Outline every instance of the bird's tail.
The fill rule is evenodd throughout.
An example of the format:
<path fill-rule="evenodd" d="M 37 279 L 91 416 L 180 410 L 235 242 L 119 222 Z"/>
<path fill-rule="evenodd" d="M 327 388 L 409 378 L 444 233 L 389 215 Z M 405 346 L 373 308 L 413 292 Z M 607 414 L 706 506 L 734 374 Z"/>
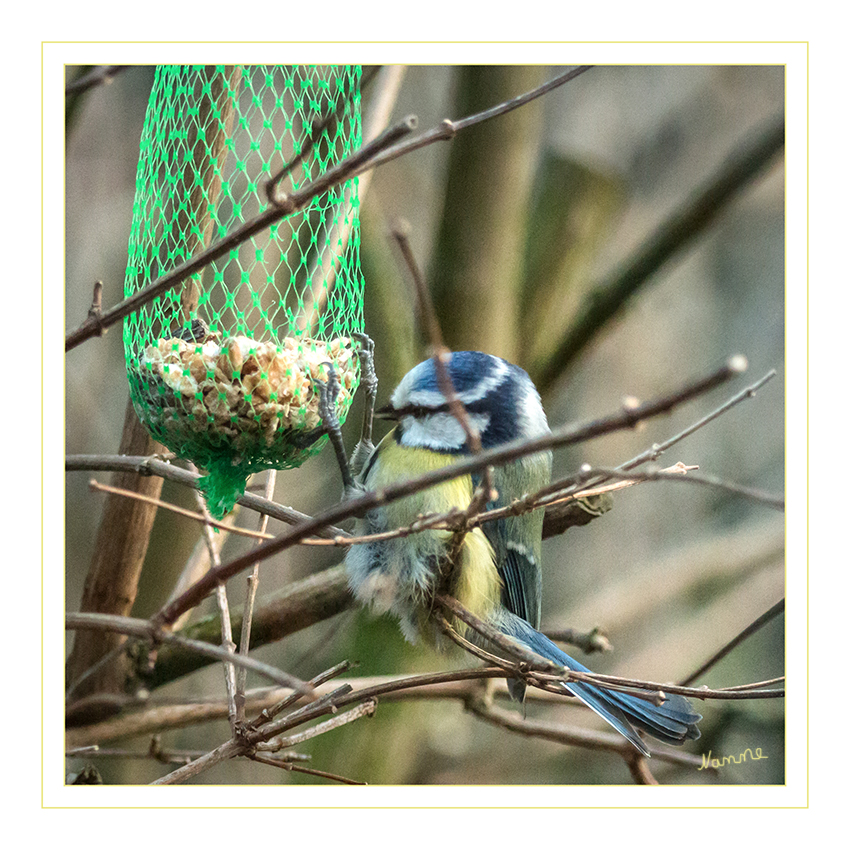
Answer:
<path fill-rule="evenodd" d="M 664 703 L 659 706 L 650 700 L 622 692 L 579 682 L 565 682 L 563 687 L 583 702 L 611 725 L 645 755 L 649 755 L 646 745 L 637 733 L 636 728 L 663 742 L 681 746 L 686 740 L 695 740 L 701 736 L 696 724 L 703 718 L 693 711 L 689 702 L 680 695 L 668 694 Z M 548 638 L 522 619 L 511 614 L 500 623 L 500 629 L 536 653 L 572 671 L 591 673 L 589 669 L 570 657 Z"/>

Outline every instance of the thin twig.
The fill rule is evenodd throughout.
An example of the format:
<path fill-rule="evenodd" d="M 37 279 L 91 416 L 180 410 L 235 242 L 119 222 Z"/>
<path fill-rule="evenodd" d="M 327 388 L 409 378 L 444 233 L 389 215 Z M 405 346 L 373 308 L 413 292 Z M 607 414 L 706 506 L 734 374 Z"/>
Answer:
<path fill-rule="evenodd" d="M 377 167 L 402 156 L 438 141 L 450 140 L 459 132 L 467 128 L 507 113 L 537 98 L 574 79 L 592 67 L 588 65 L 574 68 L 555 77 L 531 91 L 471 116 L 454 121 L 446 119 L 431 129 L 413 138 L 388 149 L 375 158 L 369 167 Z"/>
<path fill-rule="evenodd" d="M 148 640 L 153 642 L 178 645 L 197 653 L 249 668 L 282 686 L 293 688 L 309 698 L 313 698 L 312 688 L 306 683 L 287 673 L 269 665 L 250 658 L 242 658 L 215 645 L 194 640 L 157 628 L 150 621 L 127 617 L 86 612 L 65 614 L 65 630 L 90 630 L 111 631 Z"/>
<path fill-rule="evenodd" d="M 355 601 L 349 591 L 344 563 L 340 564 L 282 586 L 258 599 L 255 606 L 252 630 L 252 644 L 254 648 L 281 640 L 310 626 L 327 620 L 354 607 Z M 208 664 L 207 660 L 174 646 L 162 646 L 157 654 L 155 666 L 146 681 L 152 690 Z M 196 621 L 181 632 L 185 636 L 209 642 L 215 642 L 220 629 L 214 615 Z M 234 612 L 234 629 L 241 628 L 241 609 Z"/>
<path fill-rule="evenodd" d="M 699 700 L 741 700 L 782 698 L 786 695 L 784 688 L 776 689 L 766 689 L 761 686 L 765 683 L 752 683 L 744 685 L 717 689 L 684 687 L 679 685 L 601 674 L 567 671 L 568 677 L 573 680 L 595 685 L 604 688 L 629 692 L 653 700 L 657 694 L 673 693 Z M 535 671 L 529 675 L 544 681 L 558 682 L 559 677 L 550 673 Z M 642 694 L 636 693 L 634 689 L 651 692 Z M 773 682 L 784 681 L 784 677 L 780 677 Z"/>
<path fill-rule="evenodd" d="M 119 748 L 105 748 L 96 744 L 77 748 L 66 751 L 65 758 L 87 758 L 136 759 L 148 760 L 152 759 L 160 763 L 182 765 L 202 756 L 205 751 L 199 750 L 167 750 L 162 748 L 158 735 L 154 735 L 147 750 L 135 750 Z"/>
<path fill-rule="evenodd" d="M 512 662 L 502 657 L 488 651 L 470 641 L 460 634 L 446 618 L 444 614 L 438 611 L 433 614 L 437 621 L 442 633 L 458 646 L 469 654 L 487 664 L 502 667 L 507 676 L 518 677 L 522 675 L 521 668 L 522 664 L 532 665 L 537 663 L 538 657 L 530 654 L 525 658 Z M 514 650 L 514 645 L 507 645 L 503 647 L 510 655 Z"/>
<path fill-rule="evenodd" d="M 367 783 L 339 775 L 294 763 L 290 761 L 287 754 L 282 757 L 277 757 L 255 753 L 249 756 L 253 761 L 286 770 L 328 779 L 345 784 L 354 785 L 365 785 Z"/>
<path fill-rule="evenodd" d="M 709 475 L 693 472 L 694 467 L 686 467 L 682 465 L 660 470 L 647 470 L 640 472 L 628 472 L 619 468 L 585 467 L 578 477 L 583 482 L 589 476 L 599 477 L 606 481 L 618 480 L 616 484 L 600 485 L 592 487 L 583 486 L 579 493 L 564 495 L 560 493 L 554 494 L 541 499 L 538 504 L 548 505 L 622 488 L 631 483 L 659 481 L 685 482 L 720 489 L 779 510 L 784 510 L 785 503 L 784 497 L 769 493 L 759 489 L 746 487 Z M 575 478 L 564 481 L 572 480 L 575 487 Z"/>
<path fill-rule="evenodd" d="M 176 784 L 197 775 L 222 762 L 240 756 L 249 756 L 257 752 L 258 747 L 285 730 L 317 718 L 324 714 L 331 713 L 336 714 L 337 708 L 336 700 L 350 693 L 350 687 L 344 686 L 292 713 L 282 720 L 268 723 L 258 729 L 240 728 L 240 733 L 193 762 L 180 768 L 157 780 L 153 784 Z M 360 709 L 347 713 L 344 722 L 350 722 L 360 717 L 370 715 L 374 710 L 375 704 L 373 700 L 364 701 Z M 332 721 L 325 724 L 319 724 L 307 733 L 307 738 L 341 725 Z M 301 736 L 292 736 L 293 739 L 305 739 Z"/>
<path fill-rule="evenodd" d="M 153 475 L 196 489 L 201 476 L 168 462 L 160 455 L 68 455 L 65 462 L 65 471 L 130 471 L 145 475 Z M 309 516 L 291 508 L 280 505 L 250 493 L 246 493 L 237 500 L 239 505 L 268 515 L 290 525 L 294 525 L 309 520 Z M 316 535 L 325 538 L 343 537 L 349 534 L 343 529 L 329 525 L 316 530 Z"/>
<path fill-rule="evenodd" d="M 232 655 L 236 650 L 236 646 L 233 640 L 230 613 L 225 584 L 219 583 L 215 592 L 221 625 L 221 642 L 222 648 Z M 220 568 L 221 562 L 218 549 L 213 538 L 213 532 L 210 522 L 211 518 L 204 499 L 199 491 L 195 491 L 195 496 L 204 517 L 203 533 L 210 559 L 210 569 Z M 236 734 L 237 729 L 236 684 L 236 669 L 232 661 L 224 661 L 224 676 L 229 709 L 228 714 L 232 732 Z M 245 667 L 241 667 L 241 671 L 245 672 Z"/>
<path fill-rule="evenodd" d="M 559 480 L 557 493 L 549 493 L 549 488 L 529 494 L 505 507 L 477 513 L 471 509 L 463 510 L 456 508 L 442 513 L 424 514 L 409 525 L 388 531 L 356 536 L 343 531 L 332 539 L 313 537 L 301 539 L 298 545 L 345 547 L 400 538 L 432 529 L 456 529 L 463 522 L 472 527 L 534 510 L 542 506 L 547 508 L 632 486 L 640 482 L 674 480 L 679 476 L 696 468 L 679 463 L 665 469 L 626 474 L 620 468 L 583 467 L 581 473 Z M 162 500 L 140 494 L 133 491 L 104 484 L 93 479 L 88 483 L 92 490 L 114 494 L 146 503 L 226 532 L 259 540 L 273 540 L 276 536 L 262 530 L 256 531 L 231 524 L 227 521 L 206 520 L 202 514 Z M 707 476 L 691 476 L 695 483 L 716 487 L 780 509 L 785 506 L 782 497 Z M 597 476 L 609 482 L 573 492 L 569 490 L 592 476 Z M 269 513 L 261 512 L 260 528 L 265 530 Z"/>
<path fill-rule="evenodd" d="M 608 652 L 612 650 L 612 646 L 606 634 L 597 627 L 585 633 L 571 628 L 563 629 L 547 629 L 543 631 L 551 640 L 569 644 L 581 649 L 585 654 L 592 654 L 598 652 Z"/>
<path fill-rule="evenodd" d="M 597 468 L 585 466 L 577 473 L 559 480 L 554 484 L 516 500 L 507 506 L 486 511 L 470 519 L 470 524 L 479 525 L 509 516 L 516 515 L 540 508 L 551 510 L 572 502 L 626 488 L 644 480 L 656 480 L 668 476 L 674 479 L 687 473 L 696 468 L 680 463 L 654 473 L 624 475 L 621 480 L 611 481 L 619 476 L 619 468 L 607 475 L 597 474 Z M 544 523 L 544 537 L 548 536 Z M 558 528 L 558 533 L 564 530 L 565 526 Z M 593 483 L 588 485 L 589 478 Z M 354 543 L 353 539 L 348 543 Z"/>
<path fill-rule="evenodd" d="M 185 611 L 195 606 L 211 592 L 217 584 L 252 566 L 254 562 L 278 553 L 331 524 L 363 513 L 376 505 L 392 502 L 431 486 L 502 463 L 506 463 L 527 455 L 579 442 L 618 430 L 634 427 L 639 421 L 670 411 L 679 405 L 712 389 L 738 375 L 746 368 L 746 359 L 736 355 L 710 374 L 690 382 L 669 395 L 582 425 L 566 425 L 534 440 L 517 440 L 463 459 L 415 478 L 390 485 L 378 492 L 366 493 L 333 506 L 282 533 L 273 540 L 263 543 L 253 551 L 222 565 L 221 569 L 209 572 L 178 598 L 162 608 L 151 621 L 158 628 L 172 622 Z"/>
<path fill-rule="evenodd" d="M 244 607 L 240 639 L 239 652 L 242 656 L 247 656 L 250 646 L 252 620 L 259 579 L 259 562 L 256 562 L 247 580 L 246 599 Z M 243 725 L 245 718 L 245 690 L 247 678 L 247 671 L 243 667 L 237 675 L 235 700 L 236 704 L 236 722 Z M 270 502 L 274 494 L 276 479 L 276 470 L 267 470 L 264 497 Z M 260 515 L 258 526 L 258 533 L 264 537 L 268 522 L 268 515 Z"/>
<path fill-rule="evenodd" d="M 739 392 L 708 414 L 675 435 L 659 444 L 654 444 L 648 449 L 626 462 L 617 466 L 615 472 L 618 476 L 649 461 L 655 461 L 670 448 L 746 399 L 752 399 L 758 390 L 776 375 L 776 370 L 771 370 L 759 380 Z M 601 474 L 596 477 L 589 468 L 582 471 L 579 475 L 566 477 L 554 482 L 534 496 L 532 504 L 546 506 L 557 501 L 562 497 L 572 494 L 573 498 L 577 498 L 584 492 L 584 488 L 591 488 L 601 485 L 610 480 L 610 476 Z M 775 507 L 779 504 L 781 498 L 755 490 L 748 490 L 727 482 L 720 482 L 718 478 L 703 482 L 713 486 L 723 486 L 739 495 L 752 496 Z M 575 491 L 578 486 L 582 487 L 581 493 Z"/>
<path fill-rule="evenodd" d="M 65 89 L 65 96 L 77 95 L 95 86 L 111 83 L 113 78 L 119 73 L 132 66 L 124 65 L 105 65 L 101 66 L 96 66 L 90 71 L 77 78 L 67 85 Z"/>
<path fill-rule="evenodd" d="M 597 751 L 609 751 L 627 758 L 634 749 L 633 745 L 619 734 L 605 731 L 596 731 L 539 720 L 526 719 L 516 713 L 499 708 L 480 699 L 469 699 L 466 704 L 467 710 L 480 719 L 504 729 L 527 736 Z M 663 749 L 651 742 L 646 742 L 653 759 L 689 766 L 698 766 L 702 764 L 702 759 L 685 752 L 674 751 L 667 748 Z"/>
<path fill-rule="evenodd" d="M 373 715 L 378 702 L 374 699 L 367 699 L 351 710 L 341 713 L 302 732 L 287 736 L 276 736 L 256 745 L 257 751 L 266 751 L 275 752 L 279 750 L 298 745 L 310 739 L 333 729 L 338 728 L 362 717 Z"/>
<path fill-rule="evenodd" d="M 467 610 L 456 600 L 444 594 L 438 594 L 434 597 L 436 603 L 462 621 L 485 639 L 489 643 L 506 652 L 510 657 L 539 670 L 553 672 L 563 676 L 563 668 L 559 665 L 520 644 L 487 624 Z"/>
<path fill-rule="evenodd" d="M 409 242 L 409 227 L 405 221 L 399 221 L 393 226 L 392 234 L 398 245 L 413 280 L 420 314 L 428 337 L 437 377 L 438 385 L 450 411 L 463 430 L 467 446 L 472 455 L 480 454 L 482 447 L 480 435 L 471 422 L 465 407 L 457 393 L 448 368 L 451 352 L 446 346 L 428 286 L 425 281 Z M 493 470 L 488 466 L 481 471 L 481 481 L 463 515 L 464 520 L 477 513 L 493 498 Z M 461 545 L 465 529 L 460 527 L 451 545 L 456 548 Z"/>
<path fill-rule="evenodd" d="M 774 678 L 753 683 L 749 683 L 742 685 L 734 686 L 730 686 L 726 688 L 720 689 L 720 693 L 739 691 L 766 687 L 782 683 L 786 680 L 784 676 L 774 677 Z"/>
<path fill-rule="evenodd" d="M 755 633 L 785 610 L 785 602 L 783 598 L 755 620 L 727 643 L 692 673 L 680 682 L 683 687 L 695 681 L 711 668 L 742 642 Z"/>
<path fill-rule="evenodd" d="M 264 709 L 258 716 L 251 725 L 256 727 L 271 720 L 286 708 L 300 700 L 300 694 L 293 692 L 282 700 Z M 343 661 L 310 680 L 309 684 L 316 688 L 350 669 L 351 665 L 349 661 Z"/>
<path fill-rule="evenodd" d="M 752 685 L 728 689 L 692 688 L 684 686 L 610 675 L 575 671 L 561 667 L 518 644 L 472 614 L 451 597 L 438 594 L 434 601 L 469 626 L 489 643 L 504 651 L 513 658 L 532 668 L 525 671 L 488 653 L 486 657 L 488 662 L 505 664 L 510 675 L 521 675 L 535 685 L 534 679 L 556 683 L 571 681 L 583 682 L 604 688 L 627 692 L 652 701 L 663 702 L 665 693 L 674 693 L 698 699 L 756 699 L 777 698 L 785 696 L 784 689 L 766 690 Z M 468 643 L 465 648 L 470 649 Z"/>
<path fill-rule="evenodd" d="M 91 479 L 89 483 L 90 489 L 100 492 L 110 493 L 150 504 L 180 516 L 188 518 L 212 528 L 241 536 L 263 539 L 273 539 L 274 535 L 259 532 L 232 525 L 225 521 L 218 521 L 210 517 L 208 521 L 200 511 L 193 511 L 163 500 L 141 494 L 137 492 L 100 483 L 95 479 Z M 326 545 L 332 545 L 334 541 L 316 539 L 314 542 Z M 261 514 L 260 516 L 267 519 L 269 515 Z M 306 545 L 309 541 L 303 541 Z"/>
<path fill-rule="evenodd" d="M 734 150 L 726 159 L 716 174 L 652 233 L 643 243 L 633 257 L 627 259 L 620 269 L 586 295 L 569 331 L 555 350 L 536 371 L 538 387 L 543 394 L 553 385 L 590 341 L 598 338 L 600 329 L 623 309 L 635 292 L 672 257 L 706 229 L 737 194 L 768 166 L 784 147 L 785 131 L 785 116 L 778 116 L 763 126 L 754 141 L 748 141 Z"/>
<path fill-rule="evenodd" d="M 643 754 L 636 752 L 633 756 L 623 755 L 631 774 L 636 784 L 643 785 L 657 785 L 659 784 L 651 772 L 648 760 Z"/>
<path fill-rule="evenodd" d="M 278 196 L 267 210 L 245 223 L 223 239 L 181 264 L 129 298 L 104 313 L 98 325 L 89 318 L 77 329 L 66 335 L 65 348 L 66 352 L 97 334 L 99 328 L 104 328 L 116 323 L 220 257 L 226 255 L 240 244 L 282 218 L 307 207 L 315 197 L 350 178 L 409 152 L 442 139 L 451 138 L 459 131 L 517 108 L 578 76 L 591 66 L 582 66 L 559 76 L 532 91 L 478 114 L 456 121 L 445 121 L 432 131 L 419 137 L 410 146 L 392 146 L 415 128 L 415 118 L 410 116 L 394 126 L 373 141 L 368 142 L 337 165 L 293 193 L 282 198 Z M 388 156 L 380 156 L 385 150 Z"/>
<path fill-rule="evenodd" d="M 243 735 L 244 740 L 252 745 L 260 743 L 302 724 L 313 720 L 327 713 L 335 713 L 342 704 L 346 697 L 351 695 L 351 686 L 346 683 L 338 686 L 329 693 L 300 708 L 293 711 L 281 718 L 267 722 L 259 727 L 244 730 Z"/>
<path fill-rule="evenodd" d="M 246 748 L 238 738 L 232 738 L 211 751 L 183 766 L 154 781 L 151 785 L 165 785 L 178 784 L 204 772 L 214 766 L 242 754 Z"/>
<path fill-rule="evenodd" d="M 668 439 L 659 444 L 655 444 L 648 450 L 618 467 L 619 470 L 628 471 L 647 461 L 655 461 L 667 450 L 745 400 L 754 398 L 757 391 L 776 376 L 776 369 L 771 369 L 759 380 L 735 394 L 722 404 L 703 417 Z"/>
<path fill-rule="evenodd" d="M 312 151 L 321 136 L 330 128 L 331 124 L 338 123 L 344 112 L 352 102 L 354 91 L 352 90 L 347 97 L 340 99 L 335 109 L 315 124 L 311 132 L 299 151 L 289 162 L 285 163 L 279 172 L 267 180 L 264 188 L 266 196 L 270 203 L 279 204 L 281 197 L 278 193 L 278 187 L 282 180 L 286 177 L 307 158 Z"/>
<path fill-rule="evenodd" d="M 415 127 L 415 119 L 410 117 L 395 125 L 371 143 L 365 145 L 333 167 L 295 192 L 282 198 L 278 197 L 266 210 L 238 227 L 224 238 L 196 254 L 150 284 L 103 313 L 98 324 L 89 318 L 75 330 L 66 335 L 65 350 L 69 351 L 98 333 L 102 329 L 116 323 L 218 259 L 279 220 L 307 207 L 313 199 L 355 175 L 359 169 L 372 160 L 379 151 L 392 144 Z"/>
<path fill-rule="evenodd" d="M 392 234 L 398 245 L 413 280 L 419 309 L 431 350 L 440 389 L 453 415 L 463 429 L 468 447 L 473 454 L 481 451 L 480 435 L 470 422 L 464 406 L 458 396 L 449 373 L 447 364 L 451 354 L 445 343 L 430 293 L 409 242 L 409 227 L 405 221 L 397 221 L 392 229 Z"/>

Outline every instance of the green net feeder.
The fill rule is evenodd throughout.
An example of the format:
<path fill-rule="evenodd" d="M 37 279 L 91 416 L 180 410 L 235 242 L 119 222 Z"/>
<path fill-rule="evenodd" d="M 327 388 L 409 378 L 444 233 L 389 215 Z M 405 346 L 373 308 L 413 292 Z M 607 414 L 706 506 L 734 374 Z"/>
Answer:
<path fill-rule="evenodd" d="M 152 436 L 172 451 L 207 472 L 200 483 L 210 511 L 217 519 L 229 511 L 244 491 L 248 476 L 263 469 L 296 467 L 323 447 L 316 382 L 327 378 L 327 363 L 332 363 L 341 382 L 336 414 L 343 423 L 358 383 L 358 360 L 351 335 L 363 330 L 363 278 L 360 270 L 357 177 L 317 196 L 308 207 L 278 221 L 126 318 L 122 335 L 133 407 Z M 361 144 L 359 66 L 158 66 L 141 138 L 124 295 L 131 296 L 268 208 L 267 182 L 288 164 L 291 189 L 298 189 L 341 161 Z"/>

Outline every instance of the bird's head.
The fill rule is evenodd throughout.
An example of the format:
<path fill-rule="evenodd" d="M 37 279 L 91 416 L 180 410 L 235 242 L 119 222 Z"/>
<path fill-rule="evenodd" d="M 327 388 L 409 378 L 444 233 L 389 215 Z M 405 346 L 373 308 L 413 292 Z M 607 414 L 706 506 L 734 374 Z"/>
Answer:
<path fill-rule="evenodd" d="M 466 410 L 470 425 L 478 432 L 483 448 L 490 448 L 516 439 L 537 437 L 550 432 L 537 390 L 525 371 L 496 356 L 474 351 L 452 352 L 446 364 L 453 388 Z M 445 453 L 462 453 L 467 451 L 465 431 L 451 411 L 441 387 L 440 373 L 433 359 L 427 359 L 405 375 L 392 395 L 389 404 L 376 413 L 381 417 L 398 421 L 397 439 L 404 446 L 426 448 Z"/>

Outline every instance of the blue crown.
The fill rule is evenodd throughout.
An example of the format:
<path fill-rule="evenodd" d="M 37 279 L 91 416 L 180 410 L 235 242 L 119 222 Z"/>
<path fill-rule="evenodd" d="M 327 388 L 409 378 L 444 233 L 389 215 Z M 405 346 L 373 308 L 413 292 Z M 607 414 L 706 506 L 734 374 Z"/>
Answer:
<path fill-rule="evenodd" d="M 452 352 L 448 365 L 448 372 L 454 389 L 467 411 L 473 424 L 478 428 L 483 446 L 488 448 L 522 437 L 538 436 L 549 431 L 536 389 L 525 371 L 501 358 L 477 351 Z M 441 440 L 440 449 L 465 452 L 465 443 L 458 426 L 451 426 L 449 407 L 441 389 L 440 374 L 432 358 L 417 365 L 402 379 L 385 411 L 394 418 L 410 417 L 423 424 L 434 422 L 432 448 Z M 449 427 L 436 428 L 438 421 Z"/>

